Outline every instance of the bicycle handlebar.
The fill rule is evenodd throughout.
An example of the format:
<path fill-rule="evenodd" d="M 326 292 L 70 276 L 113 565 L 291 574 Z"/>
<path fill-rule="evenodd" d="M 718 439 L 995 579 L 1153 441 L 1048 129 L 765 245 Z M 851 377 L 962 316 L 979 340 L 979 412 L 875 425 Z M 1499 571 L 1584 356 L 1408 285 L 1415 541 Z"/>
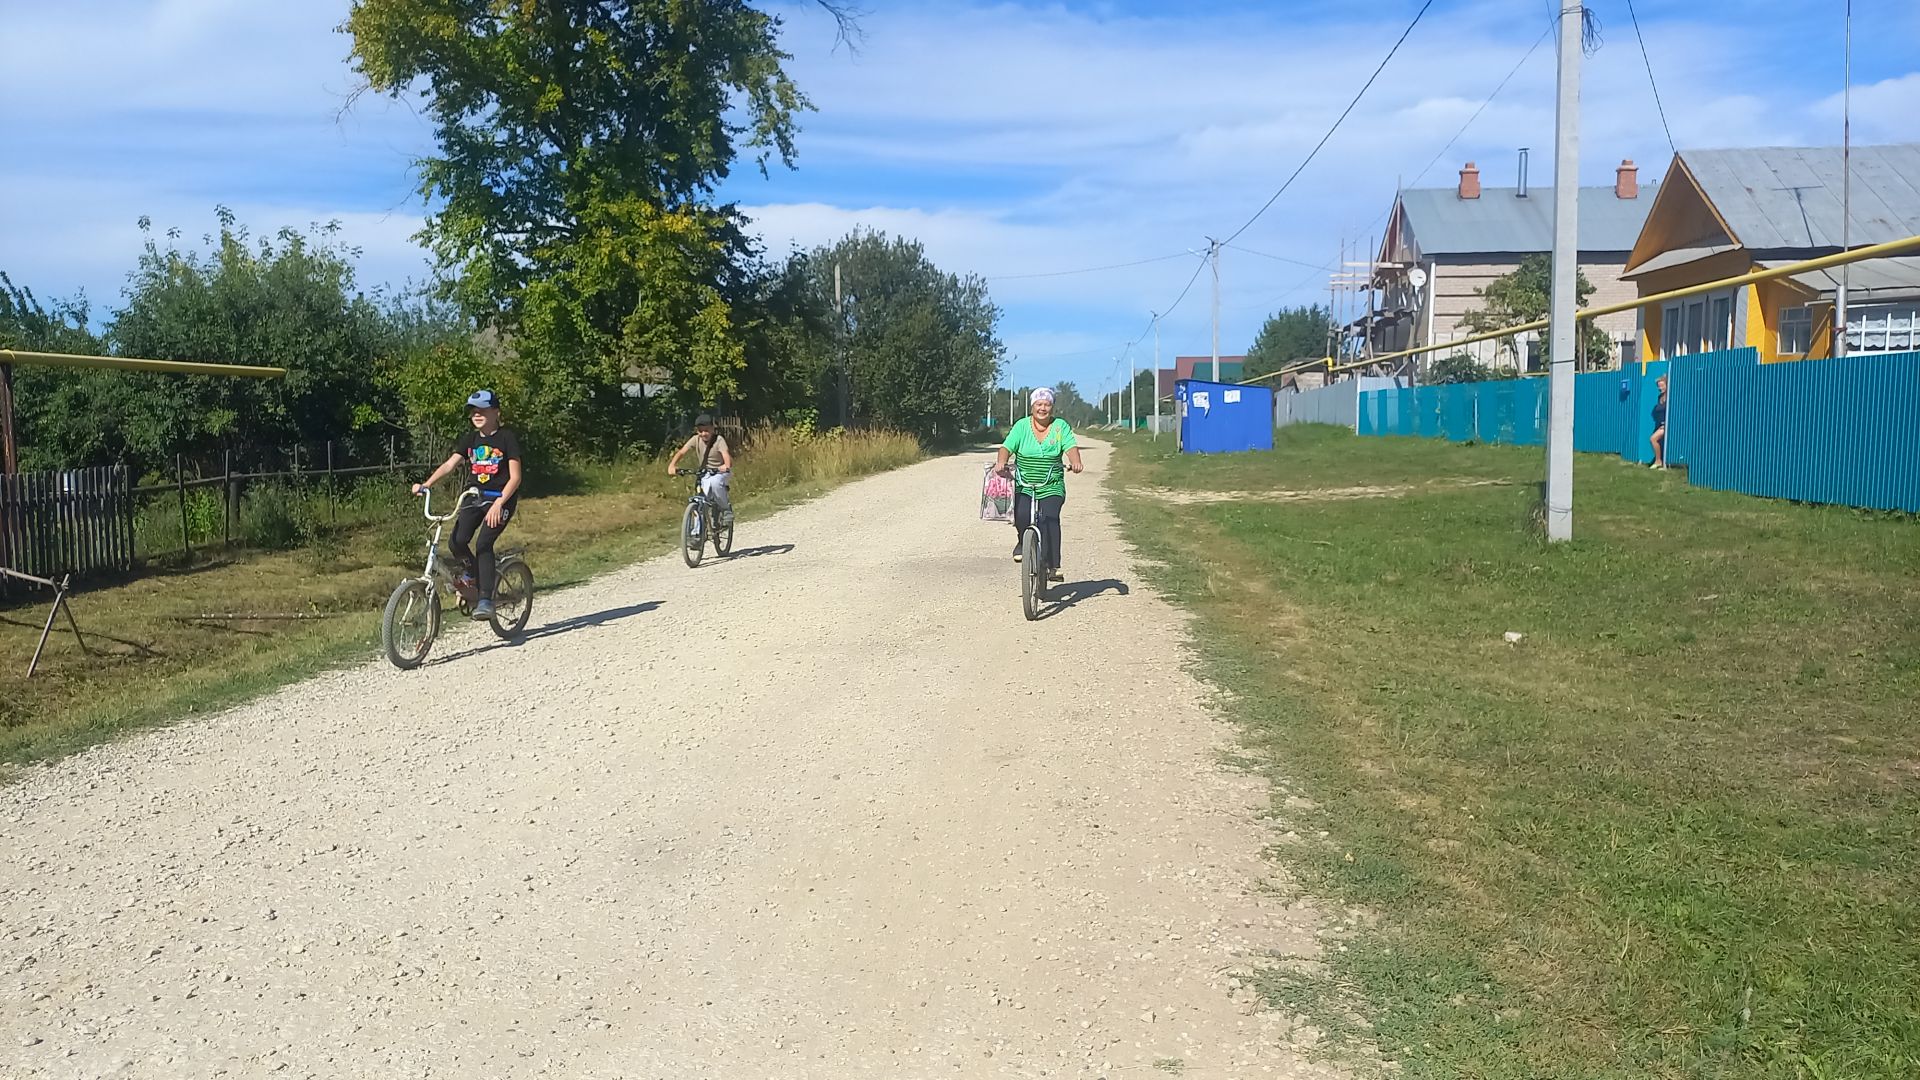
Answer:
<path fill-rule="evenodd" d="M 426 488 L 418 494 L 425 500 L 423 506 L 423 515 L 428 521 L 443 522 L 456 518 L 470 500 L 479 501 L 482 494 L 477 487 L 468 487 L 462 491 L 454 506 L 453 510 L 444 515 L 436 515 L 432 513 L 432 488 Z"/>

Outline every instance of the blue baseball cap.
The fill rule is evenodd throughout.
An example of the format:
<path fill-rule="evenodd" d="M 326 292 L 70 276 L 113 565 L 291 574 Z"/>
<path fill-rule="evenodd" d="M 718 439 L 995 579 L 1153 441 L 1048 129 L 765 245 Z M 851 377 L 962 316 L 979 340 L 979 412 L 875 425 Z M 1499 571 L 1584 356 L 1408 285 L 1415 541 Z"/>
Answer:
<path fill-rule="evenodd" d="M 497 397 L 493 391 L 486 389 L 476 391 L 470 395 L 466 402 L 468 408 L 491 409 L 499 407 Z"/>

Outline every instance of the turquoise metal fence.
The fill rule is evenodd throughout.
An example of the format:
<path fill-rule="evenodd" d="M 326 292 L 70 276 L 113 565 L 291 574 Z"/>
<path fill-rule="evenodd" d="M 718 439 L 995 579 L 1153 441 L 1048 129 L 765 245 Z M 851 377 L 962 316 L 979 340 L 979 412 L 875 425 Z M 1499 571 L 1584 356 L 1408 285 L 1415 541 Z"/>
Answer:
<path fill-rule="evenodd" d="M 1669 430 L 1682 444 L 1691 484 L 1767 497 L 1920 513 L 1920 352 L 1761 364 L 1723 355 L 1684 358 L 1673 363 Z"/>
<path fill-rule="evenodd" d="M 1702 487 L 1811 502 L 1920 513 L 1920 352 L 1761 364 L 1755 349 L 1745 348 L 1687 357 L 1616 371 L 1575 376 L 1575 446 L 1580 451 L 1617 454 L 1628 461 L 1650 462 L 1658 377 L 1670 375 L 1666 462 L 1687 467 L 1689 483 Z M 1368 392 L 1360 395 L 1358 431 L 1363 435 L 1411 435 L 1515 445 L 1541 445 L 1544 440 L 1547 382 L 1542 378 Z"/>

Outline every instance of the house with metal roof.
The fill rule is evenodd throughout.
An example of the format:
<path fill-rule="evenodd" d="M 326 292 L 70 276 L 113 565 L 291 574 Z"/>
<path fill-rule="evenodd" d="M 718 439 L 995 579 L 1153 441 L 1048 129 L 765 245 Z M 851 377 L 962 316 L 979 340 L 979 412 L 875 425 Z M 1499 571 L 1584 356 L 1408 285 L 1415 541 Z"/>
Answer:
<path fill-rule="evenodd" d="M 1844 169 L 1840 147 L 1679 151 L 1630 255 L 1626 275 L 1643 297 L 1858 247 L 1920 234 L 1920 144 L 1852 147 L 1850 170 Z M 1887 352 L 1920 349 L 1920 257 L 1881 259 L 1732 288 L 1640 310 L 1642 354 L 1655 359 L 1749 345 L 1758 349 L 1763 362 L 1833 356 L 1835 301 L 1844 281 L 1847 291 L 1847 352 Z M 1850 204 L 1849 224 L 1842 234 L 1843 205 Z M 1851 192 L 1844 191 L 1843 174 L 1851 171 Z"/>
<path fill-rule="evenodd" d="M 1460 172 L 1456 187 L 1407 189 L 1398 193 L 1371 280 L 1381 300 L 1371 334 L 1374 351 L 1386 352 L 1448 342 L 1471 334 L 1461 320 L 1481 306 L 1479 292 L 1495 279 L 1516 270 L 1526 256 L 1551 252 L 1553 227 L 1553 188 L 1529 188 L 1523 153 L 1515 187 L 1482 187 L 1479 169 L 1470 161 Z M 1660 185 L 1639 182 L 1637 166 L 1626 160 L 1617 168 L 1615 185 L 1581 187 L 1578 200 L 1579 269 L 1596 289 L 1589 303 L 1602 304 L 1633 299 L 1636 289 L 1621 277 Z M 1604 317 L 1597 323 L 1615 344 L 1615 359 L 1631 359 L 1637 332 L 1633 314 Z M 1513 353 L 1487 343 L 1466 350 L 1484 362 L 1513 365 Z"/>

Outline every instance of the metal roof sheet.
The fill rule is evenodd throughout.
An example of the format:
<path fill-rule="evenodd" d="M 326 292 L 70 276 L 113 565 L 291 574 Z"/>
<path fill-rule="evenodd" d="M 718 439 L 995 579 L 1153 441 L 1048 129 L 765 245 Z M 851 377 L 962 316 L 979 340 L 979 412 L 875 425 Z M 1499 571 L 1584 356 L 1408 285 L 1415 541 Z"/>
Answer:
<path fill-rule="evenodd" d="M 1920 257 L 1896 257 L 1869 260 L 1853 264 L 1848 279 L 1849 297 L 1895 297 L 1920 296 Z M 1840 280 L 1840 267 L 1791 275 L 1792 280 L 1826 297 L 1837 292 Z M 1777 260 L 1770 265 L 1779 265 L 1783 261 Z"/>
<path fill-rule="evenodd" d="M 1705 245 L 1671 249 L 1646 260 L 1620 276 L 1627 281 L 1648 273 L 1676 266 L 1684 265 L 1737 249 L 1735 244 L 1710 244 Z"/>
<path fill-rule="evenodd" d="M 1422 256 L 1546 252 L 1552 248 L 1553 189 L 1550 185 L 1530 188 L 1527 197 L 1519 197 L 1517 188 L 1484 188 L 1478 199 L 1461 199 L 1455 187 L 1408 189 L 1399 194 L 1412 239 Z M 1581 187 L 1578 204 L 1579 247 L 1583 252 L 1628 251 L 1633 247 L 1659 187 L 1656 183 L 1643 183 L 1636 199 L 1620 199 L 1612 186 Z"/>
<path fill-rule="evenodd" d="M 1841 248 L 1842 154 L 1839 147 L 1789 147 L 1681 151 L 1679 157 L 1740 244 L 1752 251 Z M 1851 152 L 1851 228 L 1848 240 L 1855 246 L 1883 242 L 1920 234 L 1920 143 L 1854 147 Z"/>

